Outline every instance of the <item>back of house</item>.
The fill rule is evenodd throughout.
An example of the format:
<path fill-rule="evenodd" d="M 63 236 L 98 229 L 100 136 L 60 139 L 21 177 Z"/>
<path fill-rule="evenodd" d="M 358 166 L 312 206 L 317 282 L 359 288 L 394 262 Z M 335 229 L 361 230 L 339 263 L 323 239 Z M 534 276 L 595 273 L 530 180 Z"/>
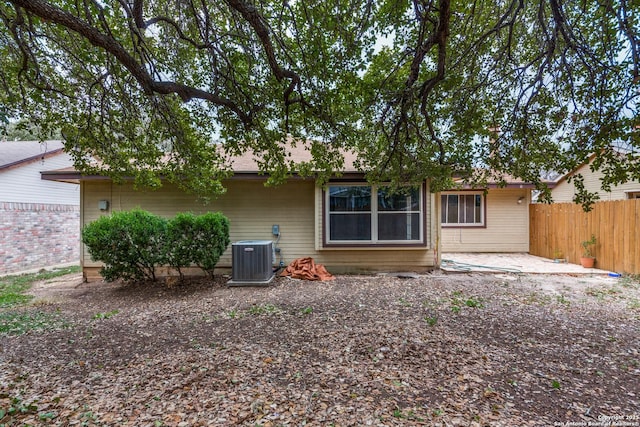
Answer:
<path fill-rule="evenodd" d="M 297 258 L 311 257 L 334 273 L 348 272 L 353 273 L 383 271 L 429 271 L 438 265 L 439 210 L 436 196 L 430 192 L 428 182 L 401 195 L 389 194 L 384 186 L 373 186 L 367 183 L 363 174 L 356 170 L 347 158 L 342 176 L 334 178 L 323 188 L 312 178 L 305 179 L 295 174 L 285 184 L 275 187 L 265 186 L 266 177 L 260 174 L 255 156 L 250 153 L 233 159 L 234 175 L 223 183 L 228 191 L 204 205 L 197 196 L 185 193 L 173 184 L 165 183 L 161 189 L 153 191 L 134 190 L 132 182 L 116 183 L 104 176 L 87 176 L 74 171 L 48 171 L 42 179 L 64 181 L 74 180 L 80 184 L 81 225 L 87 224 L 101 216 L 112 212 L 140 208 L 167 218 L 173 217 L 178 212 L 202 213 L 212 211 L 222 212 L 230 221 L 231 242 L 272 240 L 277 249 L 274 265 L 287 264 Z M 85 248 L 80 255 L 85 277 L 92 279 L 99 277 L 100 264 L 91 259 Z M 293 159 L 300 163 L 311 156 L 303 143 L 289 149 Z M 232 265 L 232 247 L 230 246 L 218 263 L 219 271 L 231 270 Z"/>

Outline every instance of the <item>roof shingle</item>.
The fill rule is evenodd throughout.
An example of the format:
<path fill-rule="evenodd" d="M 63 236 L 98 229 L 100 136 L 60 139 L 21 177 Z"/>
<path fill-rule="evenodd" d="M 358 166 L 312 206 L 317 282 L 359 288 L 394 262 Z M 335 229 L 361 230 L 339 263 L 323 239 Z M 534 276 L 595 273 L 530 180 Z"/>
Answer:
<path fill-rule="evenodd" d="M 22 163 L 40 159 L 47 155 L 61 153 L 63 148 L 63 142 L 56 140 L 50 140 L 48 141 L 0 141 L 0 169 L 4 169 Z"/>

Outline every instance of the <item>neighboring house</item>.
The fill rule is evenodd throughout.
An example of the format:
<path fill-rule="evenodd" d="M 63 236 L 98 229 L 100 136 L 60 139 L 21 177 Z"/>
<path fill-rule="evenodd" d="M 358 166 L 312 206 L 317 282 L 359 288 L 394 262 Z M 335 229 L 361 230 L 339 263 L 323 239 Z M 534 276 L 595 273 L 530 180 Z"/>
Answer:
<path fill-rule="evenodd" d="M 70 157 L 63 152 L 63 144 L 59 141 L 14 141 L 4 142 L 0 141 L 0 275 L 41 268 L 60 264 L 77 263 L 79 256 L 79 186 L 42 180 L 40 174 L 42 170 L 69 167 L 72 163 Z"/>
<path fill-rule="evenodd" d="M 476 189 L 465 185 L 460 190 L 440 192 L 441 252 L 529 252 L 529 205 L 531 201 L 531 191 L 535 186 L 509 177 L 504 187 L 500 187 L 491 181 L 485 188 Z"/>
<path fill-rule="evenodd" d="M 265 177 L 258 174 L 257 164 L 250 154 L 234 159 L 234 176 L 225 182 L 227 192 L 206 205 L 199 203 L 196 197 L 185 193 L 172 184 L 167 184 L 157 191 L 135 191 L 130 183 L 119 185 L 102 176 L 83 176 L 75 171 L 61 170 L 43 173 L 43 179 L 80 182 L 81 224 L 86 224 L 112 211 L 128 210 L 138 207 L 168 218 L 185 211 L 197 213 L 220 211 L 230 219 L 230 236 L 232 242 L 244 240 L 277 240 L 272 233 L 273 225 L 279 225 L 280 235 L 277 243 L 285 265 L 296 258 L 310 257 L 323 264 L 333 273 L 386 271 L 427 271 L 438 265 L 439 199 L 429 191 L 429 182 L 401 196 L 393 196 L 386 193 L 384 187 L 369 186 L 353 166 L 353 159 L 346 159 L 343 177 L 332 180 L 326 188 L 319 187 L 313 179 L 304 179 L 295 176 L 279 187 L 264 187 Z M 97 278 L 100 264 L 91 260 L 85 248 L 80 256 L 85 276 L 89 279 Z M 292 158 L 298 162 L 310 159 L 310 154 L 300 145 L 291 151 Z M 219 262 L 219 268 L 231 268 L 231 245 Z"/>
<path fill-rule="evenodd" d="M 629 182 L 616 186 L 612 186 L 610 192 L 606 192 L 601 189 L 601 179 L 604 174 L 600 171 L 591 171 L 589 165 L 596 155 L 594 154 L 588 159 L 587 163 L 581 165 L 574 170 L 559 178 L 552 189 L 552 195 L 553 201 L 558 203 L 567 202 L 573 202 L 575 191 L 575 187 L 573 182 L 568 182 L 568 178 L 578 173 L 583 176 L 585 189 L 599 195 L 601 201 L 636 199 L 640 198 L 640 182 L 636 181 Z"/>

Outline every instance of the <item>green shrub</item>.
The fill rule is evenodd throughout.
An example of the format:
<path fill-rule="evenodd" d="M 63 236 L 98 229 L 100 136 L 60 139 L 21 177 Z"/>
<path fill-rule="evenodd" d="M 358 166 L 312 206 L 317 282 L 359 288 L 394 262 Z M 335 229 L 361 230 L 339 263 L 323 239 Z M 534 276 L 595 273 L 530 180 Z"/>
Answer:
<path fill-rule="evenodd" d="M 136 208 L 136 211 L 116 212 L 109 216 L 105 216 L 84 227 L 82 234 L 82 240 L 87 246 L 92 259 L 105 263 L 100 274 L 107 280 L 114 280 L 120 278 L 130 281 L 147 279 L 156 281 L 155 267 L 165 264 L 176 269 L 182 279 L 183 275 L 182 269 L 195 264 L 212 277 L 217 263 L 229 244 L 229 221 L 222 213 L 208 213 L 196 216 L 190 213 L 178 213 L 173 219 L 167 220 Z"/>
<path fill-rule="evenodd" d="M 100 273 L 105 279 L 110 281 L 120 278 L 128 281 L 145 280 L 156 280 L 155 267 L 164 264 L 166 260 L 164 240 L 166 236 L 167 220 L 140 209 L 135 209 L 131 211 L 115 212 L 108 216 L 104 216 L 85 226 L 82 232 L 82 242 L 86 244 L 92 259 L 105 263 Z"/>
<path fill-rule="evenodd" d="M 177 214 L 169 223 L 167 229 L 167 258 L 170 266 L 176 269 L 182 277 L 181 269 L 193 264 L 199 267 L 212 278 L 214 269 L 220 257 L 227 248 L 230 242 L 229 235 L 229 221 L 223 214 L 210 212 L 199 216 L 188 213 Z"/>
<path fill-rule="evenodd" d="M 205 271 L 209 276 L 213 276 L 214 269 L 220 258 L 227 248 L 230 242 L 229 234 L 230 226 L 229 220 L 220 212 L 211 212 L 196 217 L 195 223 L 196 235 L 195 234 L 196 249 L 194 255 L 194 263 Z"/>
<path fill-rule="evenodd" d="M 196 216 L 191 213 L 179 213 L 167 223 L 167 228 L 166 247 L 167 261 L 169 265 L 177 270 L 182 280 L 183 276 L 182 268 L 188 267 L 194 263 L 194 254 L 197 248 L 197 243 Z"/>

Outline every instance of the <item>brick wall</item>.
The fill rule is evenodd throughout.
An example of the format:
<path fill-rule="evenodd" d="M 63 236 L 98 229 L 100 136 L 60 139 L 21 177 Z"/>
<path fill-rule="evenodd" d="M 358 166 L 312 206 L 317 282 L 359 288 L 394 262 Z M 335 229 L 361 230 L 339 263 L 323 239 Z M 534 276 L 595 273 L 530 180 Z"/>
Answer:
<path fill-rule="evenodd" d="M 80 238 L 79 225 L 79 206 L 46 204 L 0 202 L 0 276 L 25 270 L 38 269 L 58 264 L 79 262 L 79 242 Z"/>

